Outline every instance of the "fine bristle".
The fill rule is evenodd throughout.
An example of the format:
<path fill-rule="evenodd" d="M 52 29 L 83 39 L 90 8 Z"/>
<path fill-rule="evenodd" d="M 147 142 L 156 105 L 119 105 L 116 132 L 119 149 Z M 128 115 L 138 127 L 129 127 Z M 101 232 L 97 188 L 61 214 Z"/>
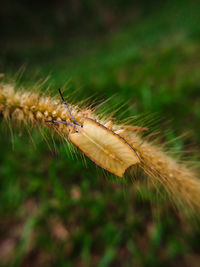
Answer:
<path fill-rule="evenodd" d="M 172 157 L 171 157 L 163 151 L 161 146 L 153 144 L 146 138 L 141 138 L 137 131 L 134 133 L 128 131 L 126 137 L 127 142 L 132 146 L 139 156 L 141 161 L 140 165 L 150 180 L 154 183 L 158 182 L 165 187 L 167 191 L 176 202 L 184 201 L 190 209 L 200 212 L 200 181 L 196 172 L 192 169 L 188 167 L 183 163 L 179 163 Z M 58 132 L 61 136 L 65 138 L 67 137 L 71 127 L 67 125 L 48 123 L 44 121 L 61 120 L 72 122 L 71 118 L 65 107 L 60 100 L 56 100 L 48 96 L 42 96 L 38 93 L 31 92 L 19 89 L 15 93 L 15 86 L 11 85 L 0 84 L 0 112 L 5 120 L 11 120 L 17 125 L 30 123 L 37 126 L 42 126 L 51 128 L 53 132 Z M 84 120 L 84 112 L 77 107 L 69 104 L 69 108 L 73 116 L 78 123 L 82 124 Z M 113 125 L 113 129 L 120 129 L 119 125 Z M 107 120 L 104 118 L 98 122 L 102 123 Z M 93 118 L 98 119 L 94 114 Z"/>

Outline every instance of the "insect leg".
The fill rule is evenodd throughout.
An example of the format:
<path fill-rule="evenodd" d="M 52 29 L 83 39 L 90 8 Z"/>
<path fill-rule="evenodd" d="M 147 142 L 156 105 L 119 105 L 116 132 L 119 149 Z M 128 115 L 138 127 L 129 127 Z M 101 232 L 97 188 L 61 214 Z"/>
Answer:
<path fill-rule="evenodd" d="M 67 104 L 64 99 L 62 94 L 60 88 L 58 89 L 63 102 L 63 103 L 65 106 L 70 116 L 74 123 L 82 127 L 82 125 L 78 122 L 76 120 L 72 114 Z"/>
<path fill-rule="evenodd" d="M 83 116 L 84 115 L 87 115 L 88 118 L 91 118 L 92 112 L 92 110 L 90 109 L 86 110 L 81 112 Z"/>
<path fill-rule="evenodd" d="M 104 124 L 105 127 L 111 130 L 112 130 L 113 121 L 112 123 L 112 121 L 108 121 L 108 122 Z"/>

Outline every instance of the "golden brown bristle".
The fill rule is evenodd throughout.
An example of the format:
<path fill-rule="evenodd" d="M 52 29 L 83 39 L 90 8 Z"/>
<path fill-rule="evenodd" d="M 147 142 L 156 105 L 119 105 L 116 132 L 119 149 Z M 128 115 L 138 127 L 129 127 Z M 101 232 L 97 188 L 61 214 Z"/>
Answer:
<path fill-rule="evenodd" d="M 126 140 L 136 152 L 141 160 L 140 166 L 148 176 L 148 180 L 157 181 L 162 184 L 173 197 L 177 200 L 181 200 L 188 204 L 190 208 L 200 212 L 200 181 L 198 175 L 193 169 L 189 168 L 184 164 L 179 164 L 174 158 L 170 157 L 157 146 L 140 137 L 137 132 L 127 132 L 126 136 L 127 136 Z M 50 123 L 48 124 L 44 121 L 52 119 L 70 121 L 70 117 L 67 111 L 61 102 L 62 101 L 55 100 L 48 96 L 42 96 L 38 93 L 31 92 L 19 89 L 15 92 L 15 87 L 11 85 L 0 84 L 0 112 L 5 120 L 12 120 L 18 127 L 22 122 L 26 124 L 30 123 L 34 126 L 40 125 L 45 127 L 49 127 L 63 136 L 67 138 L 71 126 L 58 124 L 56 126 Z M 83 124 L 85 118 L 83 116 L 83 110 L 79 111 L 79 108 L 75 106 L 69 105 L 71 111 L 74 117 L 79 123 Z M 124 154 L 124 161 L 128 164 L 129 160 Z M 119 129 L 118 125 L 113 125 L 113 129 Z M 71 134 L 70 139 L 75 143 L 74 139 Z M 106 118 L 105 118 L 99 123 L 106 122 Z M 94 120 L 98 117 L 93 116 Z"/>

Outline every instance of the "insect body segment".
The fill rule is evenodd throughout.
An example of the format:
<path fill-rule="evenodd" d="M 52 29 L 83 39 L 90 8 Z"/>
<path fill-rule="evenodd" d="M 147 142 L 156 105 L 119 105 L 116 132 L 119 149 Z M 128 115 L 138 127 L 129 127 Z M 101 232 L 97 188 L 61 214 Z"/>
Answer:
<path fill-rule="evenodd" d="M 135 150 L 117 133 L 112 131 L 112 123 L 111 121 L 105 124 L 105 126 L 90 118 L 85 118 L 83 125 L 77 122 L 71 113 L 65 101 L 64 100 L 60 90 L 59 89 L 60 94 L 65 105 L 74 123 L 68 123 L 70 122 L 52 120 L 47 122 L 63 123 L 72 126 L 76 131 L 71 131 L 68 136 L 70 141 L 78 148 L 87 156 L 99 166 L 120 177 L 122 177 L 127 168 L 131 166 L 140 162 L 140 160 Z M 119 130 L 121 132 L 126 130 Z"/>

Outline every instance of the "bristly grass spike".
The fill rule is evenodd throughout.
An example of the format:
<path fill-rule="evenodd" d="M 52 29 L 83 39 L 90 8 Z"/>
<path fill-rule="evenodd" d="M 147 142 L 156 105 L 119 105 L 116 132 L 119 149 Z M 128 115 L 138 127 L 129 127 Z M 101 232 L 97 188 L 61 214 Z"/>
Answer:
<path fill-rule="evenodd" d="M 112 122 L 103 123 L 100 127 L 97 121 L 90 119 L 90 112 L 79 110 L 77 106 L 70 106 L 71 112 L 79 124 L 81 123 L 83 127 L 79 126 L 72 118 L 66 120 L 66 114 L 63 110 L 63 106 L 53 99 L 48 96 L 41 96 L 40 93 L 27 91 L 21 88 L 16 89 L 15 85 L 0 83 L 0 114 L 6 123 L 13 127 L 20 126 L 22 123 L 26 125 L 31 123 L 34 127 L 43 126 L 44 121 L 51 118 L 60 121 L 66 125 L 67 130 L 70 128 L 69 138 L 74 145 L 82 149 L 83 153 L 88 155 L 90 159 L 96 162 L 96 164 L 101 165 L 104 169 L 108 170 L 121 177 L 126 169 L 132 164 L 139 163 L 138 165 L 149 179 L 147 180 L 154 185 L 161 184 L 169 192 L 171 197 L 175 204 L 179 205 L 181 199 L 191 211 L 200 214 L 200 195 L 199 162 L 193 165 L 188 161 L 178 162 L 176 158 L 170 156 L 162 149 L 166 148 L 158 140 L 157 144 L 152 138 L 145 138 L 131 132 L 132 131 L 143 131 L 148 129 L 134 126 L 115 125 L 112 127 Z M 123 151 L 127 149 L 128 153 L 121 154 L 120 163 L 113 167 L 116 162 L 115 157 L 119 156 L 120 149 L 116 145 L 121 146 Z M 54 132 L 58 132 L 63 138 L 66 131 L 63 128 L 58 130 L 53 127 L 51 127 Z M 126 155 L 131 157 L 132 162 L 127 165 L 123 164 L 123 161 L 126 161 Z M 134 149 L 128 149 L 127 144 L 123 146 L 127 139 L 129 144 Z M 130 168 L 130 176 L 135 175 L 131 172 L 136 168 Z M 104 140 L 105 148 L 100 142 Z M 113 131 L 112 128 L 119 129 L 118 131 Z M 86 147 L 81 142 L 86 142 Z M 101 120 L 105 122 L 105 117 Z M 139 157 L 135 156 L 137 152 Z M 92 143 L 90 139 L 94 139 Z M 183 210 L 181 205 L 181 211 Z"/>

